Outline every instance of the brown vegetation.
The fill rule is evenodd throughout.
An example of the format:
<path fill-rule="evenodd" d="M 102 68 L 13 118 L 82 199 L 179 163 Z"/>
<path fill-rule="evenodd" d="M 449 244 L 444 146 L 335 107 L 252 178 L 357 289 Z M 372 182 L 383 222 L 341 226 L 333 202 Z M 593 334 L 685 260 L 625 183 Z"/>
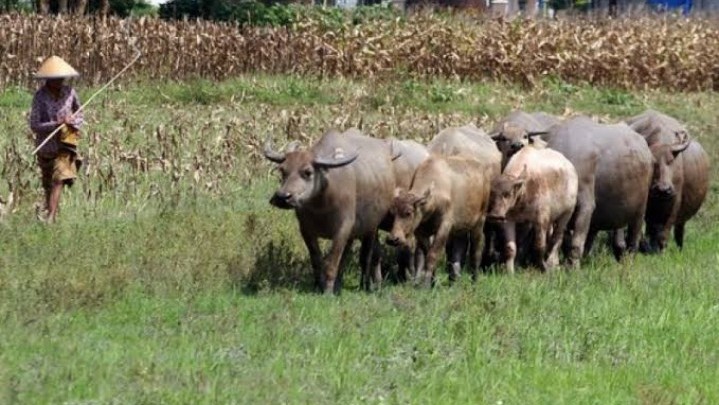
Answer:
<path fill-rule="evenodd" d="M 148 19 L 130 20 L 8 15 L 0 16 L 0 55 L 0 86 L 29 83 L 40 58 L 55 54 L 61 55 L 82 72 L 87 82 L 97 85 L 119 71 L 132 56 L 131 38 L 136 38 L 144 56 L 133 69 L 134 74 L 150 78 L 184 79 L 190 77 L 221 79 L 249 72 L 305 74 L 327 76 L 394 78 L 401 74 L 416 77 L 454 77 L 473 80 L 490 78 L 532 85 L 546 75 L 572 83 L 582 82 L 632 89 L 661 88 L 673 90 L 702 90 L 719 88 L 719 31 L 712 20 L 660 19 L 655 18 L 546 21 L 471 20 L 419 14 L 406 20 L 375 22 L 331 28 L 317 20 L 308 20 L 289 28 L 242 27 L 202 21 L 167 22 Z"/>

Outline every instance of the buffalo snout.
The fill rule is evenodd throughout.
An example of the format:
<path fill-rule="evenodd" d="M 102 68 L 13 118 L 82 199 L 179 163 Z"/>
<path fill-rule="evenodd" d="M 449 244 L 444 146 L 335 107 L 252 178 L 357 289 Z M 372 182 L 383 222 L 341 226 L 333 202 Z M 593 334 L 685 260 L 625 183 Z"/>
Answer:
<path fill-rule="evenodd" d="M 292 194 L 281 190 L 276 192 L 270 200 L 270 204 L 278 208 L 283 209 L 290 209 L 295 208 L 295 203 Z"/>
<path fill-rule="evenodd" d="M 399 246 L 400 242 L 398 237 L 392 235 L 388 235 L 385 240 L 387 245 L 395 247 Z"/>
<path fill-rule="evenodd" d="M 653 195 L 662 198 L 670 198 L 674 196 L 675 192 L 674 187 L 670 184 L 664 183 L 660 183 L 652 186 L 651 190 Z"/>
<path fill-rule="evenodd" d="M 502 223 L 506 221 L 506 217 L 504 215 L 490 214 L 487 216 L 487 220 L 494 223 Z"/>

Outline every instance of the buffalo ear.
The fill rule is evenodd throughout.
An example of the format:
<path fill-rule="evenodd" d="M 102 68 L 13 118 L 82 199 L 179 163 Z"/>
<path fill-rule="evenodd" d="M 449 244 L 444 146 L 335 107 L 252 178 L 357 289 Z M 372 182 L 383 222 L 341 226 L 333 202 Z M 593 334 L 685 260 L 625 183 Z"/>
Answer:
<path fill-rule="evenodd" d="M 525 184 L 528 176 L 527 169 L 527 165 L 524 165 L 523 171 L 521 173 L 512 184 L 514 190 L 517 192 L 521 191 L 521 190 Z"/>
<path fill-rule="evenodd" d="M 434 182 L 432 182 L 429 188 L 424 192 L 422 196 L 418 197 L 415 198 L 414 203 L 415 206 L 422 206 L 426 204 L 432 193 L 434 188 Z"/>
<path fill-rule="evenodd" d="M 526 179 L 528 176 L 528 169 L 526 163 L 523 167 L 523 169 L 519 176 L 519 179 L 526 180 Z"/>

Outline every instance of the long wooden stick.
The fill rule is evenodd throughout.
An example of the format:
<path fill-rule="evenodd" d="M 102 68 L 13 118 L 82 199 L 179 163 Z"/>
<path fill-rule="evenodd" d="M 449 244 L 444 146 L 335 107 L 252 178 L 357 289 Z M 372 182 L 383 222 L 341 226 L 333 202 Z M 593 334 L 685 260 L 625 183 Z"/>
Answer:
<path fill-rule="evenodd" d="M 71 114 L 71 117 L 81 111 L 98 95 L 108 87 L 128 69 L 141 57 L 141 53 L 139 49 L 135 48 L 136 54 L 132 61 L 128 64 L 109 81 L 102 87 L 91 96 L 84 104 L 79 107 L 79 109 Z M 31 154 L 34 155 L 46 144 L 53 138 L 56 133 L 57 133 L 67 125 L 64 123 L 57 127 L 54 131 L 49 134 L 45 139 Z"/>

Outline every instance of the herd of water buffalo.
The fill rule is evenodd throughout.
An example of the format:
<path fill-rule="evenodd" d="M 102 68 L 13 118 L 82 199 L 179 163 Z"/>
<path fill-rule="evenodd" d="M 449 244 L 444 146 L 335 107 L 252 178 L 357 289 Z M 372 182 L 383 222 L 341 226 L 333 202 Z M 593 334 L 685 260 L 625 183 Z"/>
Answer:
<path fill-rule="evenodd" d="M 282 183 L 269 202 L 280 209 L 293 209 L 299 222 L 300 231 L 309 253 L 317 285 L 324 292 L 340 292 L 343 271 L 353 240 L 360 239 L 361 287 L 368 289 L 382 281 L 379 229 L 390 232 L 385 241 L 397 249 L 398 278 L 433 284 L 437 261 L 444 250 L 450 279 L 455 281 L 466 262 L 475 276 L 477 270 L 501 261 L 511 273 L 516 263 L 533 263 L 545 271 L 557 267 L 561 250 L 569 267 L 578 267 L 582 256 L 590 251 L 598 231 L 609 231 L 614 255 L 619 260 L 626 251 L 660 252 L 666 247 L 672 227 L 677 245 L 682 248 L 685 223 L 699 210 L 709 189 L 709 163 L 707 154 L 679 121 L 652 109 L 618 124 L 601 124 L 584 115 L 563 120 L 550 114 L 515 111 L 500 121 L 489 134 L 473 125 L 443 129 L 426 146 L 410 140 L 384 140 L 366 136 L 356 129 L 326 132 L 311 148 L 303 149 L 295 141 L 282 152 L 274 151 L 269 140 L 264 149 L 265 157 L 278 165 Z M 332 240 L 328 253 L 323 256 L 318 242 L 319 238 Z"/>

